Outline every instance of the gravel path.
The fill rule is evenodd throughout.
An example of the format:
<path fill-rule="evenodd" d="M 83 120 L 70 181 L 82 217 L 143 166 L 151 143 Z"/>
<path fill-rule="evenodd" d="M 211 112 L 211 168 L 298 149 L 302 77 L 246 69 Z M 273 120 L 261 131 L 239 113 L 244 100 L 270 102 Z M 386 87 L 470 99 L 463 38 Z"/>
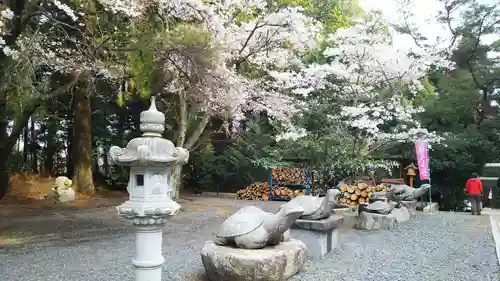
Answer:
<path fill-rule="evenodd" d="M 293 278 L 294 281 L 372 281 L 410 281 L 431 280 L 435 281 L 476 280 L 480 281 L 499 280 L 499 272 L 490 231 L 488 217 L 474 217 L 463 214 L 443 213 L 438 215 L 421 215 L 401 226 L 397 230 L 370 232 L 350 231 L 342 234 L 343 247 L 337 253 L 333 253 L 316 263 L 308 264 L 305 272 Z M 61 242 L 53 242 L 42 245 L 33 245 L 26 248 L 13 247 L 0 248 L 0 280 L 5 281 L 90 281 L 133 281 L 133 274 L 130 262 L 133 253 L 134 236 L 130 228 L 113 228 L 108 231 L 98 230 L 85 232 L 84 239 L 77 233 Z M 203 271 L 199 253 L 205 241 L 213 237 L 224 217 L 224 213 L 236 210 L 246 203 L 230 201 L 223 207 L 212 208 L 208 203 L 197 211 L 193 209 L 174 218 L 167 227 L 164 239 L 164 255 L 166 262 L 163 280 L 174 281 L 200 281 L 199 273 Z M 277 209 L 277 204 L 260 205 L 271 212 Z"/>
<path fill-rule="evenodd" d="M 479 217 L 461 213 L 447 213 L 441 212 L 440 214 L 426 215 L 422 214 L 393 230 L 377 231 L 350 231 L 342 236 L 342 247 L 335 253 L 327 256 L 318 263 L 308 265 L 306 271 L 293 278 L 294 281 L 311 281 L 324 280 L 347 281 L 422 281 L 426 280 L 439 281 L 462 281 L 467 280 L 496 281 L 500 280 L 500 274 L 493 243 L 488 216 Z"/>
<path fill-rule="evenodd" d="M 131 260 L 134 250 L 134 234 L 131 227 L 125 227 L 116 220 L 116 212 L 112 208 L 83 216 L 86 213 L 75 215 L 73 211 L 58 220 L 58 224 L 65 225 L 65 229 L 56 227 L 66 233 L 50 235 L 43 243 L 32 244 L 25 248 L 21 246 L 8 247 L 0 247 L 0 281 L 87 281 L 91 280 L 100 281 L 134 281 Z M 236 211 L 245 205 L 255 204 L 268 211 L 275 212 L 282 203 L 278 202 L 261 202 L 226 200 L 214 198 L 198 198 L 195 203 L 187 203 L 182 206 L 187 210 L 172 218 L 165 228 L 164 235 L 163 253 L 166 263 L 163 273 L 163 280 L 174 281 L 183 281 L 200 280 L 199 275 L 203 271 L 201 263 L 200 252 L 206 240 L 210 240 L 215 234 L 227 214 Z M 38 230 L 30 229 L 30 225 L 36 225 L 30 220 L 23 220 L 23 228 L 39 234 Z M 36 224 L 55 224 L 55 222 L 43 221 Z M 106 223 L 111 226 L 108 230 L 101 227 Z M 54 236 L 62 239 L 50 240 Z M 69 230 L 69 225 L 73 226 L 73 231 Z M 85 228 L 79 227 L 81 223 Z"/>

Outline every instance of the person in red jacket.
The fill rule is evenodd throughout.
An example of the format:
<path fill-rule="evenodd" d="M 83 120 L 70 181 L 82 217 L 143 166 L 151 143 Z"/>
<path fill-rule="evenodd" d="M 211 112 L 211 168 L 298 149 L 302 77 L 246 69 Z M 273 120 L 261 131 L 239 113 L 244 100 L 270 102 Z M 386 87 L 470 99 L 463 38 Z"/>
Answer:
<path fill-rule="evenodd" d="M 467 181 L 466 186 L 466 193 L 469 195 L 471 203 L 471 209 L 472 215 L 481 215 L 481 201 L 483 190 L 482 183 L 480 179 L 479 178 L 478 174 L 474 173 L 471 178 Z"/>

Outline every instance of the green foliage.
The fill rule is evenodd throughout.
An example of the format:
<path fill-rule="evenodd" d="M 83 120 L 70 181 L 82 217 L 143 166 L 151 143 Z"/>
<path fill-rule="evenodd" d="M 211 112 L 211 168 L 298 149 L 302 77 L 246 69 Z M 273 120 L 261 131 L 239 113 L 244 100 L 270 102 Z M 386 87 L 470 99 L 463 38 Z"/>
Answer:
<path fill-rule="evenodd" d="M 438 146 L 433 149 L 430 157 L 431 173 L 433 186 L 436 186 L 443 197 L 442 204 L 444 209 L 457 209 L 466 197 L 465 190 L 465 183 L 472 173 L 480 173 L 484 164 L 495 160 L 498 156 L 498 148 L 482 136 L 482 134 L 473 130 L 469 130 L 448 138 L 445 142 L 446 146 Z"/>
<path fill-rule="evenodd" d="M 426 110 L 421 116 L 422 123 L 428 128 L 442 133 L 446 139 L 442 145 L 434 146 L 430 156 L 432 181 L 442 195 L 442 204 L 444 209 L 458 209 L 466 196 L 464 190 L 466 181 L 473 172 L 480 173 L 485 163 L 498 161 L 499 157 L 500 138 L 499 119 L 498 111 L 485 106 L 492 97 L 493 90 L 500 76 L 494 76 L 500 70 L 487 55 L 487 51 L 494 48 L 494 44 L 490 46 L 484 46 L 477 39 L 478 29 L 472 28 L 471 24 L 478 23 L 475 18 L 467 18 L 484 8 L 475 6 L 464 14 L 466 18 L 457 31 L 464 34 L 451 58 L 456 64 L 457 68 L 452 71 L 443 71 L 436 68 L 428 74 L 429 80 L 439 95 L 435 96 L 428 96 L 421 102 Z"/>
<path fill-rule="evenodd" d="M 272 2 L 276 7 L 289 6 L 301 6 L 308 15 L 323 23 L 325 34 L 332 32 L 340 28 L 350 26 L 352 23 L 352 18 L 358 16 L 362 16 L 364 13 L 357 0 L 348 0 L 344 1 L 340 0 L 281 0 Z"/>
<path fill-rule="evenodd" d="M 187 171 L 185 181 L 188 186 L 193 186 L 199 189 L 214 191 L 235 191 L 255 181 L 267 181 L 266 165 L 260 161 L 265 153 L 263 150 L 268 144 L 271 139 L 268 134 L 260 134 L 260 125 L 250 125 L 250 130 L 238 136 L 233 140 L 226 140 L 214 141 L 193 152 L 190 161 L 185 169 Z M 278 163 L 271 160 L 270 167 Z"/>
<path fill-rule="evenodd" d="M 127 59 L 128 63 L 131 67 L 132 71 L 131 70 L 133 78 L 128 81 L 132 82 L 128 85 L 131 89 L 135 89 L 140 96 L 149 96 L 151 92 L 151 78 L 155 67 L 154 60 L 154 54 L 153 50 L 146 48 L 140 49 L 134 52 L 129 52 L 127 55 Z M 129 92 L 123 92 L 118 98 L 118 104 L 123 104 L 124 100 L 131 97 L 133 95 Z M 150 43 L 144 42 L 146 45 Z"/>

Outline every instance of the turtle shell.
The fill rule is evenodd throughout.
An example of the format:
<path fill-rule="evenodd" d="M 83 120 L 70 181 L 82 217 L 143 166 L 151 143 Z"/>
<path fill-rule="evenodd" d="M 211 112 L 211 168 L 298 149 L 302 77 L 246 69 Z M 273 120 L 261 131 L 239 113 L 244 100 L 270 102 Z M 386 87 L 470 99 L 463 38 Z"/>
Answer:
<path fill-rule="evenodd" d="M 224 221 L 217 235 L 219 237 L 234 237 L 246 234 L 258 228 L 264 221 L 271 214 L 253 206 L 247 206 L 242 208 L 235 213 Z"/>
<path fill-rule="evenodd" d="M 301 216 L 306 216 L 311 215 L 318 211 L 322 204 L 323 200 L 324 199 L 316 196 L 301 195 L 296 197 L 291 200 L 286 204 L 297 204 L 301 206 L 304 210 L 304 212 Z"/>
<path fill-rule="evenodd" d="M 386 202 L 382 201 L 376 201 L 366 206 L 365 208 L 369 210 L 381 210 L 386 209 L 391 207 L 391 205 Z"/>

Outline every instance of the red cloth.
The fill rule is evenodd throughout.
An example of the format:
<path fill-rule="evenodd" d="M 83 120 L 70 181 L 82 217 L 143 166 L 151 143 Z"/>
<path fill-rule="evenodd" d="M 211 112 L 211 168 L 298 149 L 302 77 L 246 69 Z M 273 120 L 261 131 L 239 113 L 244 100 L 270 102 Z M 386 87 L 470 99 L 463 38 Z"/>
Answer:
<path fill-rule="evenodd" d="M 475 195 L 482 194 L 483 190 L 482 186 L 482 182 L 477 178 L 472 178 L 468 180 L 466 184 L 466 192 L 470 195 Z"/>

